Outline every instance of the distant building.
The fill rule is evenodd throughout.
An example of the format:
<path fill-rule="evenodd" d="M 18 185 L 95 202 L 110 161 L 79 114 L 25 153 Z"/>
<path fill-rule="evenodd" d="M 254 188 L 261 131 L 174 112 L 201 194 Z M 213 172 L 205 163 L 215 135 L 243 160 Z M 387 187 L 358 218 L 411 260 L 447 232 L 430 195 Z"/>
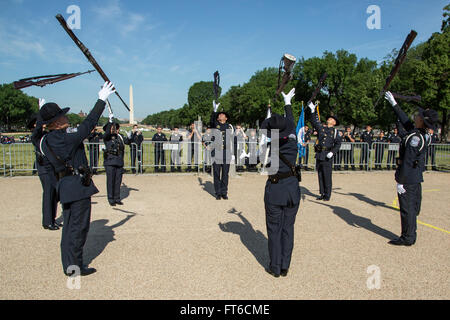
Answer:
<path fill-rule="evenodd" d="M 88 115 L 81 110 L 78 114 L 78 116 L 80 116 L 82 118 L 88 117 L 86 116 Z"/>

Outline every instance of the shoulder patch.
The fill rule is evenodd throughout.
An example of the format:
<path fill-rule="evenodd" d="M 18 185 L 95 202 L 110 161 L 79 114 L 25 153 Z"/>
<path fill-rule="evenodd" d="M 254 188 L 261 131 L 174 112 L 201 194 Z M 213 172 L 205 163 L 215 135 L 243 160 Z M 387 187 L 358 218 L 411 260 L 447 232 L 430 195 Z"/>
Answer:
<path fill-rule="evenodd" d="M 420 142 L 420 138 L 417 136 L 413 136 L 410 141 L 410 146 L 414 147 L 418 147 L 418 146 Z"/>

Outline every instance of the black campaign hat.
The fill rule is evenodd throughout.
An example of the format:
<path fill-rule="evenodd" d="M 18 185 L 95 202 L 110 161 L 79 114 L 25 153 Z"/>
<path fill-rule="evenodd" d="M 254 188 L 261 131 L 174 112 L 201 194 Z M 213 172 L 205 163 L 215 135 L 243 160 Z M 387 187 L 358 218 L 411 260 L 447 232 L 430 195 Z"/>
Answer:
<path fill-rule="evenodd" d="M 39 112 L 39 114 L 42 119 L 42 123 L 45 124 L 49 124 L 55 121 L 59 118 L 67 113 L 70 109 L 71 108 L 66 108 L 62 109 L 55 103 L 47 103 L 42 106 L 42 107 Z"/>
<path fill-rule="evenodd" d="M 337 117 L 332 115 L 331 115 L 327 117 L 327 120 L 330 118 L 334 119 L 336 123 L 335 127 L 336 126 L 339 126 L 340 123 Z"/>
<path fill-rule="evenodd" d="M 218 113 L 217 111 L 216 118 L 217 120 L 220 114 L 224 114 L 227 118 L 228 119 L 230 119 L 230 117 L 228 113 L 224 111 L 219 111 Z"/>
<path fill-rule="evenodd" d="M 419 114 L 420 116 L 423 120 L 426 127 L 433 130 L 436 130 L 436 126 L 439 120 L 439 117 L 438 112 L 432 109 L 427 109 L 425 110 L 419 107 Z"/>
<path fill-rule="evenodd" d="M 116 128 L 116 130 L 119 130 L 120 126 L 121 125 L 117 122 L 115 122 L 111 124 L 114 125 Z M 103 131 L 107 132 L 106 131 L 106 127 L 107 129 L 108 124 L 110 124 L 109 122 L 103 126 Z"/>

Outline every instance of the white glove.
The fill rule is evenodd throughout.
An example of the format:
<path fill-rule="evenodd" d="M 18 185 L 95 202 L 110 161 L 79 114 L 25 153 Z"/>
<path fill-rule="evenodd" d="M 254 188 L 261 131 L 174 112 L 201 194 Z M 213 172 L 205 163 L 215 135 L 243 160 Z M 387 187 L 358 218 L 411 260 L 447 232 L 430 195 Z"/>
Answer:
<path fill-rule="evenodd" d="M 291 101 L 292 99 L 295 95 L 295 88 L 294 88 L 286 95 L 283 91 L 282 93 L 283 99 L 284 97 L 285 105 L 291 105 Z"/>
<path fill-rule="evenodd" d="M 128 139 L 129 137 L 130 139 L 132 135 L 131 131 L 126 131 Z"/>
<path fill-rule="evenodd" d="M 315 113 L 316 107 L 311 101 L 308 105 L 309 109 L 310 107 L 311 113 Z"/>
<path fill-rule="evenodd" d="M 113 93 L 115 93 L 114 86 L 111 82 L 105 82 L 105 83 L 102 88 L 98 93 L 99 99 L 105 101 L 106 103 L 106 99 Z"/>
<path fill-rule="evenodd" d="M 270 118 L 272 116 L 271 109 L 272 108 L 268 108 L 267 115 L 266 114 L 266 119 Z"/>
<path fill-rule="evenodd" d="M 400 195 L 404 193 L 406 193 L 406 189 L 405 191 L 403 184 L 397 184 L 397 191 L 399 195 L 400 193 Z"/>
<path fill-rule="evenodd" d="M 217 111 L 220 105 L 220 103 L 216 104 L 215 100 L 214 99 L 213 104 L 214 112 L 218 112 Z"/>
<path fill-rule="evenodd" d="M 249 154 L 246 154 L 244 150 L 243 150 L 240 156 L 240 160 L 245 159 L 243 158 L 249 157 Z"/>
<path fill-rule="evenodd" d="M 389 103 L 393 106 L 397 105 L 397 103 L 394 97 L 390 91 L 387 91 L 385 94 L 385 99 L 389 101 Z"/>
<path fill-rule="evenodd" d="M 329 152 L 327 155 L 327 158 L 330 159 L 333 157 L 333 152 Z"/>
<path fill-rule="evenodd" d="M 45 103 L 45 99 L 41 98 L 39 98 L 39 109 L 42 108 L 42 107 Z"/>
<path fill-rule="evenodd" d="M 109 116 L 109 122 L 112 123 L 114 118 L 114 114 L 111 113 Z"/>

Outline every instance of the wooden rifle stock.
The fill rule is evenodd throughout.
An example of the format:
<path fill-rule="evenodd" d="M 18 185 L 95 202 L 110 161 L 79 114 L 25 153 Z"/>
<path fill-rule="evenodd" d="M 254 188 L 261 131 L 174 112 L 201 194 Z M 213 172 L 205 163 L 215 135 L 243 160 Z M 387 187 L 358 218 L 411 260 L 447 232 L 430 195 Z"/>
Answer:
<path fill-rule="evenodd" d="M 309 105 L 316 97 L 322 88 L 327 77 L 327 73 L 325 72 L 320 79 L 318 84 L 310 99 L 308 101 L 306 105 Z"/>
<path fill-rule="evenodd" d="M 83 53 L 88 60 L 102 77 L 104 81 L 111 82 L 107 76 L 99 65 L 89 51 L 84 45 L 76 36 L 73 32 L 67 25 L 66 21 L 65 20 L 62 16 L 62 15 L 57 13 L 56 18 L 64 29 L 79 48 Z M 116 94 L 128 111 L 130 111 L 129 107 L 127 105 L 116 90 Z"/>

